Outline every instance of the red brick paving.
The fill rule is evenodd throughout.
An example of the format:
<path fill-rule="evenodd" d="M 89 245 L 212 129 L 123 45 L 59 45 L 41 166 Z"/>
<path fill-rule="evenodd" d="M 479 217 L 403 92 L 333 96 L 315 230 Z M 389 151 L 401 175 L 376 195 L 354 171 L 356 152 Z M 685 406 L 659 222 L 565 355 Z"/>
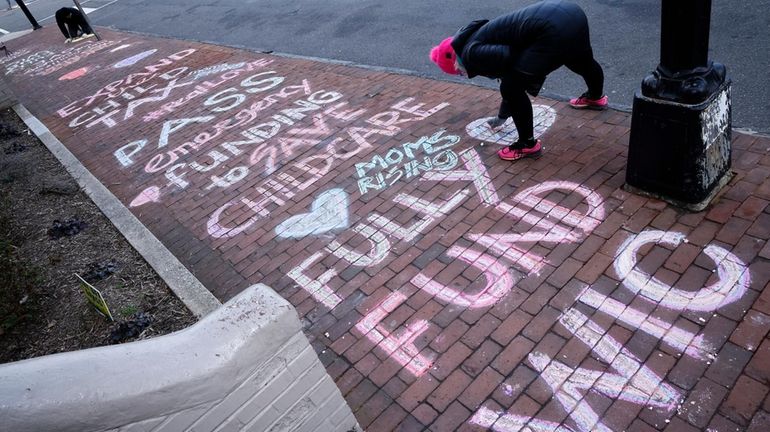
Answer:
<path fill-rule="evenodd" d="M 124 203 L 222 302 L 253 283 L 267 283 L 296 306 L 311 342 L 365 429 L 373 431 L 412 430 L 551 430 L 560 425 L 576 430 L 770 430 L 770 138 L 735 133 L 732 180 L 709 209 L 694 214 L 622 190 L 630 116 L 616 111 L 582 112 L 548 99 L 535 99 L 536 110 L 555 114 L 555 122 L 543 134 L 544 156 L 509 164 L 495 158 L 499 144 L 470 137 L 465 125 L 495 113 L 496 92 L 469 86 L 347 66 L 261 54 L 205 44 L 103 31 L 105 41 L 66 46 L 51 26 L 7 44 L 16 57 L 0 59 L 23 103 Z M 131 66 L 114 68 L 119 61 L 152 48 L 158 51 Z M 358 180 L 361 173 L 388 186 L 361 192 Z M 79 68 L 80 79 L 59 79 Z M 124 147 L 123 163 L 115 156 Z"/>

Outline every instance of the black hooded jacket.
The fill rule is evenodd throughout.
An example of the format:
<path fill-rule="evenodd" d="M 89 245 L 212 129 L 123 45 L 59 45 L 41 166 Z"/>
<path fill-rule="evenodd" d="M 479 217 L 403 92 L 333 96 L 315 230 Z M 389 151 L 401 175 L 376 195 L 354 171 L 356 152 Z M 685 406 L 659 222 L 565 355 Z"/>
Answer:
<path fill-rule="evenodd" d="M 589 37 L 589 30 L 586 16 L 579 6 L 570 2 L 557 0 L 540 2 L 492 20 L 478 20 L 472 22 L 457 32 L 452 41 L 452 46 L 467 72 L 469 79 L 479 75 L 491 78 L 505 78 L 514 75 L 522 75 L 537 87 L 535 95 L 549 73 L 574 59 L 587 54 L 592 55 Z"/>
<path fill-rule="evenodd" d="M 67 7 L 63 7 L 56 11 L 55 18 L 58 26 L 63 35 L 68 39 L 77 37 L 84 33 L 92 33 L 92 30 L 83 16 L 78 9 Z"/>

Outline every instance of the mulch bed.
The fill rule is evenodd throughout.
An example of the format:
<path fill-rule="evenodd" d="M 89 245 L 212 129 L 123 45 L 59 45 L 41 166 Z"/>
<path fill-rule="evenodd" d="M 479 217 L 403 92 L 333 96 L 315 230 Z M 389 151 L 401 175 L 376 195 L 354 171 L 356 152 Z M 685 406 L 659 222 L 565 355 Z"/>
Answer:
<path fill-rule="evenodd" d="M 12 110 L 0 111 L 0 276 L 0 364 L 44 355 L 148 338 L 180 330 L 194 323 L 196 319 L 162 280 L 82 191 L 58 161 L 30 131 Z M 115 322 L 104 317 L 87 301 L 76 274 L 88 281 L 103 294 Z"/>

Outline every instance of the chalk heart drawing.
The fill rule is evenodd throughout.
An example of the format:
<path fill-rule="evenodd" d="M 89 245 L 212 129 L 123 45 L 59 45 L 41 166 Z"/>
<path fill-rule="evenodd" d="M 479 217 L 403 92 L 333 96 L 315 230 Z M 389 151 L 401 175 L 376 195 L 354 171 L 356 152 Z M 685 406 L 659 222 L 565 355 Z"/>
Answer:
<path fill-rule="evenodd" d="M 155 186 L 150 186 L 144 190 L 130 203 L 130 207 L 137 207 L 145 204 L 151 202 L 158 202 L 160 198 L 160 191 L 159 187 Z"/>
<path fill-rule="evenodd" d="M 158 49 L 152 49 L 150 50 L 144 51 L 122 60 L 114 64 L 112 68 L 124 68 L 133 65 L 141 60 L 150 56 L 155 53 Z"/>
<path fill-rule="evenodd" d="M 495 117 L 486 117 L 475 120 L 466 126 L 466 133 L 471 137 L 486 142 L 494 143 L 507 146 L 513 143 L 519 138 L 515 126 L 510 118 L 506 122 L 499 130 L 493 131 L 487 123 L 487 121 Z M 556 112 L 552 107 L 544 105 L 533 105 L 533 113 L 534 135 L 537 138 L 546 132 L 554 123 L 556 119 Z"/>
<path fill-rule="evenodd" d="M 326 191 L 319 195 L 312 204 L 311 212 L 297 215 L 291 217 L 276 227 L 276 233 L 279 237 L 286 238 L 301 238 L 310 235 L 314 235 L 323 234 L 336 229 L 344 229 L 348 227 L 348 198 L 346 192 L 342 189 L 337 188 Z"/>
<path fill-rule="evenodd" d="M 62 76 L 58 79 L 59 81 L 72 80 L 77 79 L 83 76 L 88 72 L 88 68 L 87 67 L 84 67 L 77 69 L 70 72 Z"/>

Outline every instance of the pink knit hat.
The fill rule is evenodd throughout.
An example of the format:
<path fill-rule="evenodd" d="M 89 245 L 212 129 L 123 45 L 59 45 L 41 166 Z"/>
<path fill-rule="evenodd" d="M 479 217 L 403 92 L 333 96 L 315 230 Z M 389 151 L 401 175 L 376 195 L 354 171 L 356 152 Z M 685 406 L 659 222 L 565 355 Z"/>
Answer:
<path fill-rule="evenodd" d="M 460 71 L 455 67 L 456 55 L 451 45 L 453 37 L 448 37 L 442 41 L 439 45 L 432 48 L 430 55 L 431 60 L 445 73 L 455 75 L 459 75 Z"/>

